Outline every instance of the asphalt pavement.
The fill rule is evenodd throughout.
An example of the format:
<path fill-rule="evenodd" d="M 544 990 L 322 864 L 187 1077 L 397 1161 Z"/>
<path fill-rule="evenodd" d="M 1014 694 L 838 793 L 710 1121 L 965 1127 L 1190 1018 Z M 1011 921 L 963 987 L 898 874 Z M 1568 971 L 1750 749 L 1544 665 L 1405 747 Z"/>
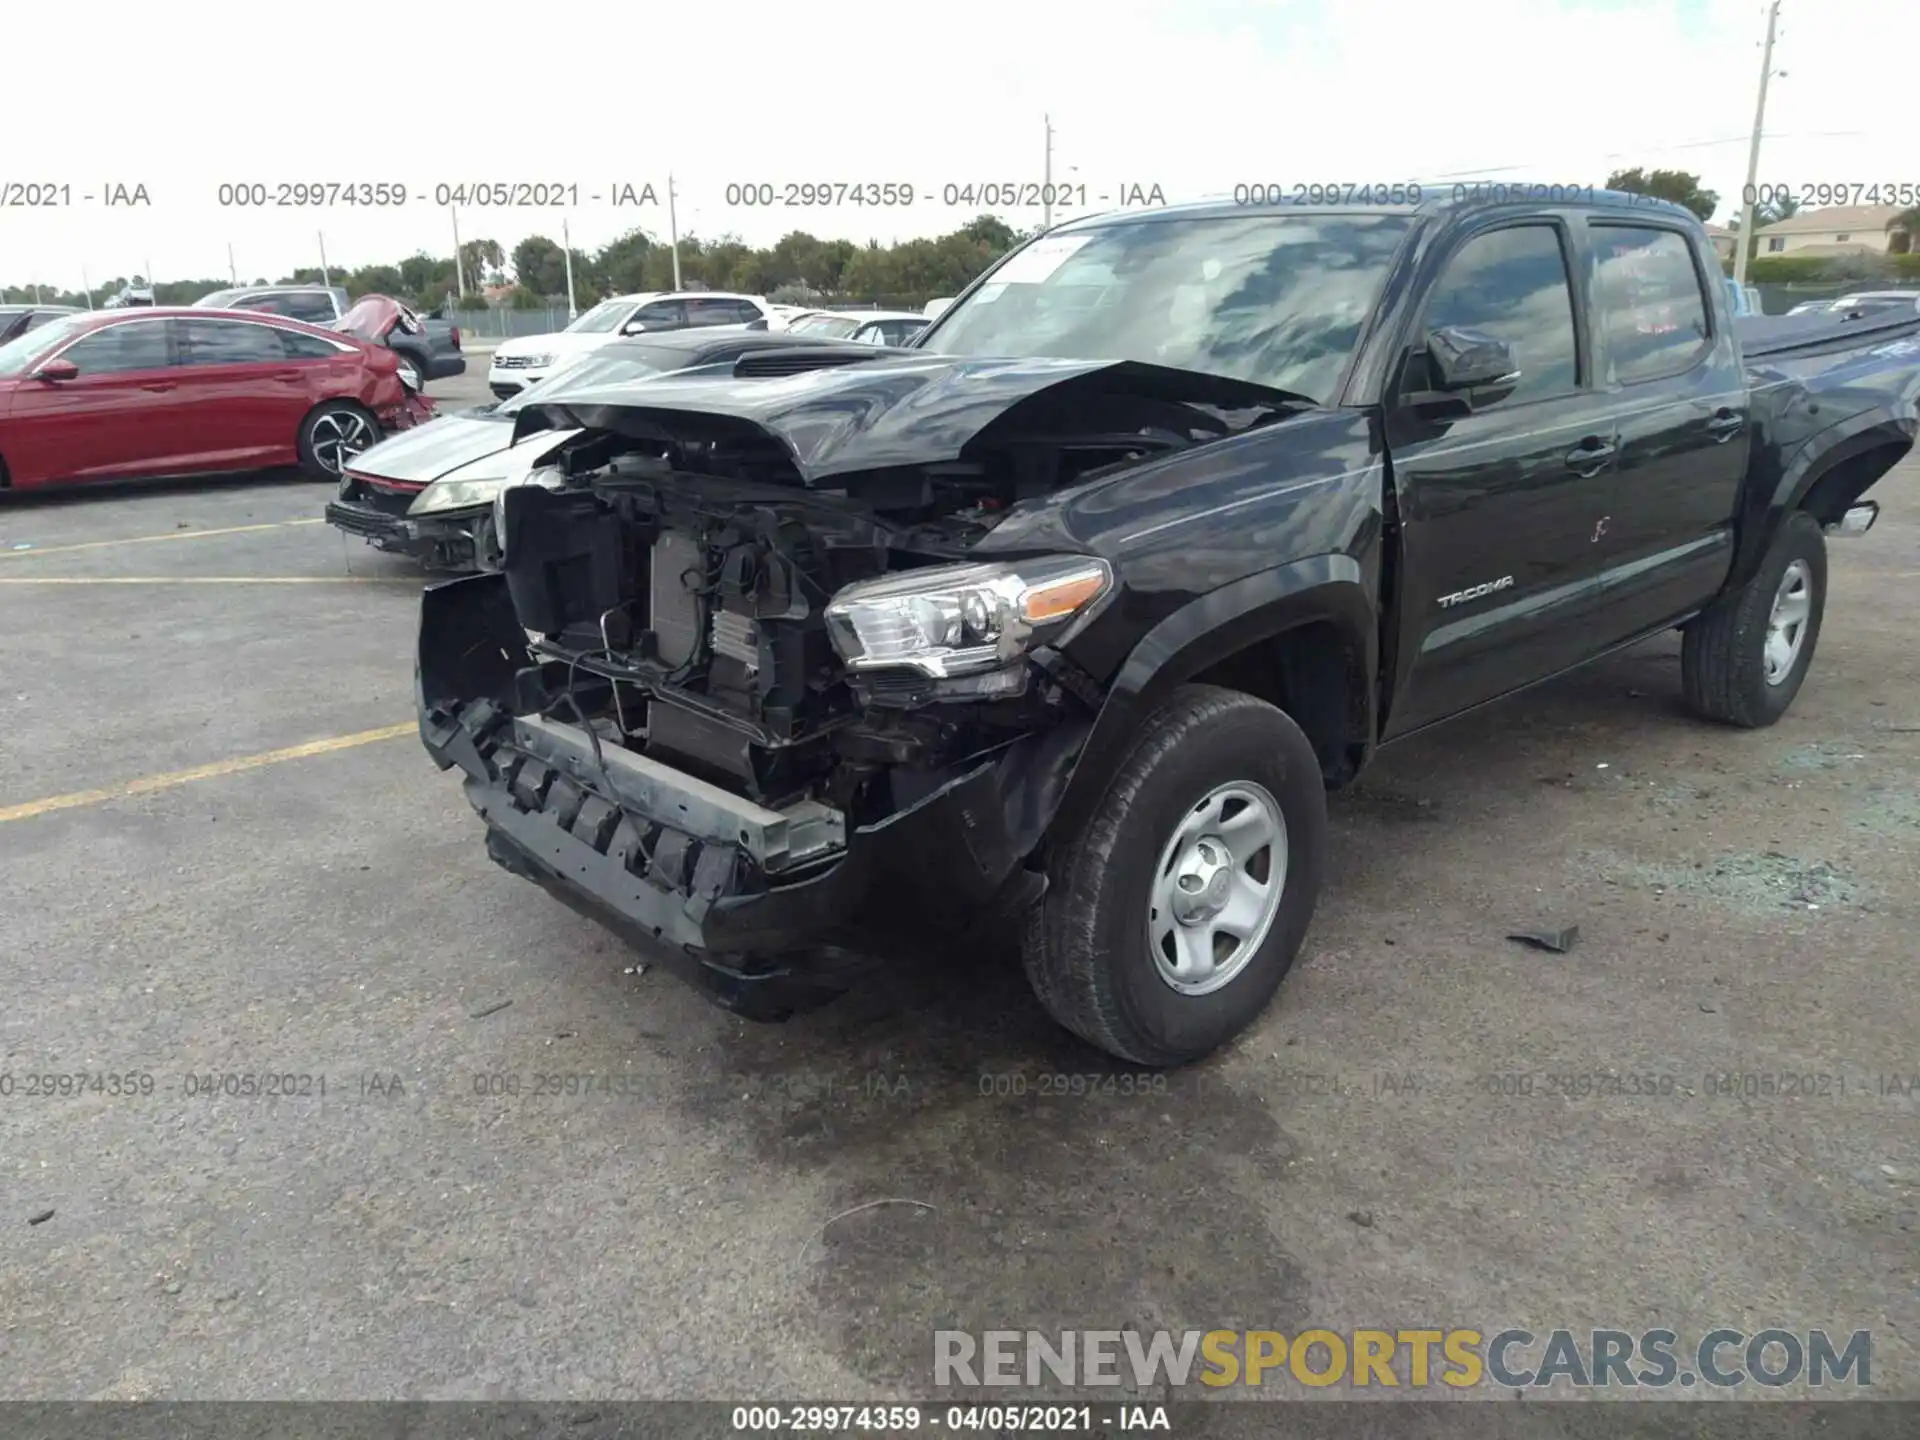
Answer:
<path fill-rule="evenodd" d="M 1303 956 L 1266 1017 L 1228 1052 L 1186 1072 L 1134 1075 L 1060 1033 L 1036 1008 L 1005 945 L 957 954 L 933 935 L 870 990 L 780 1028 L 735 1021 L 485 856 L 481 825 L 411 732 L 411 655 L 421 574 L 319 523 L 326 487 L 283 476 L 0 501 L 0 735 L 0 1398 L 577 1398 L 927 1395 L 935 1328 L 1621 1327 L 1872 1330 L 1875 1393 L 1920 1397 L 1920 997 L 1913 982 L 1920 846 L 1920 464 L 1878 487 L 1887 512 L 1872 535 L 1833 546 L 1832 595 L 1810 682 L 1778 728 L 1736 733 L 1684 717 L 1672 636 L 1387 751 L 1359 787 L 1334 798 L 1330 879 Z M 484 365 L 431 391 L 448 406 L 484 399 Z M 1513 942 L 1510 931 L 1576 925 L 1566 954 Z"/>

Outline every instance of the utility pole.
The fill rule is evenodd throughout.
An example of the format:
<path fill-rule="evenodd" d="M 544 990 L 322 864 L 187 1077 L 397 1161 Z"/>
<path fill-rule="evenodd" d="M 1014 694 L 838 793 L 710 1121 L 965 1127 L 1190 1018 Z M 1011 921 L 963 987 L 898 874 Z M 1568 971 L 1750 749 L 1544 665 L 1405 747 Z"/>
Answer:
<path fill-rule="evenodd" d="M 323 232 L 316 232 L 318 236 L 323 286 L 330 286 L 329 268 L 326 256 Z"/>
<path fill-rule="evenodd" d="M 83 289 L 86 296 L 87 308 L 91 312 L 94 308 L 90 280 L 86 267 L 82 264 Z"/>
<path fill-rule="evenodd" d="M 227 247 L 228 251 L 230 278 L 230 282 L 237 287 L 237 270 L 235 265 L 233 247 L 230 241 Z"/>
<path fill-rule="evenodd" d="M 1043 207 L 1043 231 L 1051 228 L 1051 164 L 1053 148 L 1053 131 L 1050 121 L 1050 113 L 1042 116 L 1045 129 L 1045 148 L 1044 152 L 1042 197 Z"/>
<path fill-rule="evenodd" d="M 1758 168 L 1768 84 L 1773 72 L 1771 66 L 1781 0 L 1772 0 L 1768 10 L 1768 20 L 1746 178 L 1742 199 L 1741 221 L 1735 247 L 1734 278 L 1736 285 L 1745 285 L 1749 256 L 1757 242 L 1755 234 L 1755 203 Z"/>
<path fill-rule="evenodd" d="M 459 295 L 464 296 L 467 292 L 461 246 L 457 220 L 457 211 L 450 203 L 449 210 L 452 227 L 457 287 Z"/>
<path fill-rule="evenodd" d="M 676 196 L 673 177 L 670 171 L 668 178 L 668 190 L 670 237 L 672 260 L 673 287 L 676 292 L 682 289 L 682 282 L 677 237 L 677 221 L 675 204 Z"/>
<path fill-rule="evenodd" d="M 568 222 L 563 215 L 562 221 L 563 243 L 563 254 L 565 265 L 569 317 L 570 321 L 579 317 L 575 299 L 574 275 L 571 260 L 571 248 Z"/>

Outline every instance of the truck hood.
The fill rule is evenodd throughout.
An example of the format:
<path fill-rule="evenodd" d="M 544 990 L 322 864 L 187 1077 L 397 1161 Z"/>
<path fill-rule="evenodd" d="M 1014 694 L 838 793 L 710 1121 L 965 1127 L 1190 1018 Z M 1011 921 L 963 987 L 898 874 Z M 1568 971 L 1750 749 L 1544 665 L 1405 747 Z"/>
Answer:
<path fill-rule="evenodd" d="M 745 424 L 786 446 L 804 483 L 813 487 L 839 475 L 954 460 L 983 431 L 1024 403 L 1071 386 L 1092 386 L 1107 395 L 1230 409 L 1312 406 L 1303 396 L 1227 377 L 1136 362 L 1039 358 L 997 359 L 940 356 L 876 349 L 874 359 L 777 378 L 746 379 L 711 370 L 559 392 L 545 404 L 522 408 L 515 424 L 516 437 L 548 428 L 602 429 L 639 438 L 671 437 L 692 423 L 709 430 Z"/>
<path fill-rule="evenodd" d="M 515 435 L 512 415 L 486 416 L 458 414 L 439 417 L 421 426 L 391 436 L 354 457 L 351 467 L 357 475 L 414 484 L 429 483 L 466 465 L 509 448 Z"/>

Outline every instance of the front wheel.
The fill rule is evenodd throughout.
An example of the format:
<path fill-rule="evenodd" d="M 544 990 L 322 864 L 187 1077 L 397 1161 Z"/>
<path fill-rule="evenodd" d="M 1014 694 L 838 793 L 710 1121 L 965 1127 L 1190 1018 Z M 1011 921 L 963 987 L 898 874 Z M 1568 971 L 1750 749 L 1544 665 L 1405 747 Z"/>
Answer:
<path fill-rule="evenodd" d="M 1049 891 L 1029 915 L 1023 949 L 1027 974 L 1043 1006 L 1063 1026 L 1122 1060 L 1153 1066 L 1184 1064 L 1215 1051 L 1260 1015 L 1293 962 L 1314 911 L 1325 862 L 1327 825 L 1324 783 L 1317 757 L 1301 729 L 1282 711 L 1244 693 L 1198 685 L 1182 687 L 1149 719 L 1094 814 L 1048 863 Z"/>
<path fill-rule="evenodd" d="M 352 458 L 380 441 L 382 437 L 378 421 L 363 408 L 349 401 L 330 401 L 310 412 L 302 424 L 297 440 L 297 451 L 302 468 L 315 478 L 338 480 Z"/>
<path fill-rule="evenodd" d="M 1755 575 L 1744 586 L 1723 596 L 1685 628 L 1682 653 L 1683 694 L 1689 707 L 1702 716 L 1748 729 L 1772 725 L 1786 712 L 1804 681 L 1819 636 L 1827 584 L 1825 537 L 1818 520 L 1802 510 L 1786 518 Z"/>

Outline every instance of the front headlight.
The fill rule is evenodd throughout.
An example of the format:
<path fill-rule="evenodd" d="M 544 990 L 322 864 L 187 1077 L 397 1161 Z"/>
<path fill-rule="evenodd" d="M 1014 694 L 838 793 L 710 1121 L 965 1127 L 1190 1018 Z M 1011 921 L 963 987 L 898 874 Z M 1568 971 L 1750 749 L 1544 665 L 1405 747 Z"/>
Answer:
<path fill-rule="evenodd" d="M 996 669 L 1026 653 L 1035 642 L 1059 634 L 1112 590 L 1112 572 L 1106 561 L 1076 554 L 998 563 L 934 567 L 852 584 L 839 592 L 826 609 L 829 639 L 852 671 L 904 666 L 936 679 Z"/>
<path fill-rule="evenodd" d="M 442 479 L 429 484 L 409 507 L 407 514 L 417 516 L 471 508 L 481 508 L 492 504 L 499 491 L 523 477 L 501 475 L 481 478 Z"/>
<path fill-rule="evenodd" d="M 417 392 L 423 388 L 418 371 L 411 365 L 403 363 L 398 368 L 398 376 L 405 387 Z"/>

